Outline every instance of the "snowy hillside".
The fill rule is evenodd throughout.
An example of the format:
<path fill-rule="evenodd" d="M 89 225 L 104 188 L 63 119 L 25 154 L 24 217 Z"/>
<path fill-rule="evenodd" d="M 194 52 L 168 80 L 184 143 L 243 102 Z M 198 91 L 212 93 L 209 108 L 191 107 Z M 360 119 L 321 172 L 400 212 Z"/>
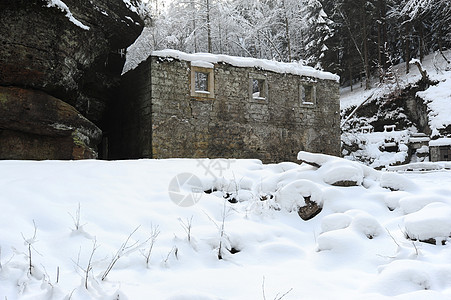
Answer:
<path fill-rule="evenodd" d="M 358 163 L 322 155 L 300 153 L 299 158 L 311 164 L 284 163 L 266 166 L 255 160 L 190 160 L 186 159 L 121 161 L 0 161 L 0 299 L 26 299 L 241 299 L 451 299 L 451 203 L 450 172 L 443 170 L 427 173 L 400 174 L 376 171 Z M 319 214 L 306 221 L 299 217 L 306 205 L 310 208 L 323 208 Z"/>
<path fill-rule="evenodd" d="M 343 131 L 342 140 L 345 145 L 358 145 L 358 149 L 349 150 L 346 146 L 343 154 L 347 159 L 363 161 L 373 167 L 381 167 L 401 163 L 423 161 L 422 155 L 428 151 L 426 148 L 410 157 L 407 145 L 410 137 L 414 134 L 421 132 L 427 133 L 432 139 L 448 136 L 451 132 L 451 77 L 451 63 L 445 59 L 440 53 L 436 52 L 426 57 L 423 62 L 422 66 L 427 73 L 430 80 L 436 84 L 427 87 L 423 91 L 419 86 L 419 82 L 422 78 L 419 69 L 414 64 L 410 64 L 410 74 L 405 74 L 405 63 L 393 67 L 392 78 L 388 79 L 383 83 L 373 80 L 372 89 L 366 90 L 358 84 L 353 86 L 352 92 L 350 87 L 342 88 L 341 93 L 342 127 Z M 412 99 L 416 97 L 424 108 L 424 112 L 415 112 L 418 118 L 425 118 L 426 132 L 419 128 L 418 124 L 419 120 L 411 118 L 412 112 L 407 112 L 406 103 L 408 97 Z M 395 125 L 394 132 L 382 132 L 380 127 L 378 131 L 370 124 L 385 124 Z M 398 150 L 390 152 L 382 151 L 388 140 L 400 146 Z M 448 60 L 451 56 L 451 50 L 443 53 Z M 364 110 L 365 117 L 359 114 Z M 356 107 L 356 113 L 353 114 Z M 369 114 L 368 111 L 374 112 Z"/>
<path fill-rule="evenodd" d="M 393 72 L 397 78 L 397 83 L 395 79 L 380 85 L 378 78 L 373 78 L 370 90 L 366 90 L 359 84 L 354 84 L 352 90 L 350 86 L 343 88 L 340 93 L 341 95 L 341 108 L 342 110 L 359 105 L 368 98 L 373 101 L 388 94 L 392 93 L 397 89 L 403 89 L 409 85 L 417 83 L 421 79 L 421 75 L 418 69 L 415 65 L 411 65 L 409 74 L 406 74 L 406 67 L 405 63 L 402 63 L 393 67 Z M 439 52 L 435 52 L 427 56 L 426 56 L 422 64 L 423 68 L 427 71 L 431 79 L 440 82 L 446 82 L 451 76 L 451 64 L 446 61 Z M 444 52 L 445 57 L 449 60 L 451 57 L 451 50 L 445 51 Z"/>

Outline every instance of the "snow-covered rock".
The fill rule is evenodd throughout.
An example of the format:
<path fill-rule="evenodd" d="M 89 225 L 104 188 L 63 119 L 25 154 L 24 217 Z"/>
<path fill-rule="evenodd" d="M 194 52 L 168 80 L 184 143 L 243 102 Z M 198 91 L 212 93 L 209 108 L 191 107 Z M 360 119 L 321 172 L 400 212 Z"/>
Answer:
<path fill-rule="evenodd" d="M 346 228 L 350 225 L 352 221 L 352 217 L 347 214 L 343 213 L 333 213 L 335 214 L 331 214 L 324 217 L 321 222 L 321 226 L 322 232 L 326 232 L 334 230 L 342 229 Z"/>
<path fill-rule="evenodd" d="M 300 207 L 302 207 L 306 205 L 304 198 L 309 197 L 309 200 L 314 202 L 318 205 L 322 205 L 323 202 L 321 188 L 315 183 L 309 180 L 301 179 L 292 182 L 279 190 L 276 195 L 276 200 L 285 210 L 290 211 L 296 210 Z"/>
<path fill-rule="evenodd" d="M 362 164 L 354 162 L 344 159 L 327 155 L 312 153 L 302 151 L 298 153 L 297 159 L 302 162 L 319 167 L 319 173 L 325 182 L 332 185 L 342 185 L 344 186 L 361 185 L 365 177 L 377 178 L 379 176 L 377 171 Z"/>
<path fill-rule="evenodd" d="M 421 241 L 425 241 L 431 239 L 435 239 L 441 241 L 448 239 L 451 235 L 451 205 L 443 203 L 439 203 L 435 202 L 427 205 L 417 212 L 406 215 L 404 219 L 405 226 L 407 235 L 413 239 L 417 239 Z"/>
<path fill-rule="evenodd" d="M 414 183 L 404 176 L 393 172 L 383 172 L 380 179 L 380 183 L 381 187 L 396 191 L 414 191 L 418 188 L 417 187 Z"/>

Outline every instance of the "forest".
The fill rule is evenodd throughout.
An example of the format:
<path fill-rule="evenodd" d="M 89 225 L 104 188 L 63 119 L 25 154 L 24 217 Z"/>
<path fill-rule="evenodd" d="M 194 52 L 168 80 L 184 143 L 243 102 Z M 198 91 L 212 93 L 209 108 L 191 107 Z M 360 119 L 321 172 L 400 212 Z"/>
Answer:
<path fill-rule="evenodd" d="M 197 52 L 219 53 L 224 54 L 268 59 L 287 62 L 298 61 L 340 75 L 342 85 L 359 82 L 369 89 L 371 78 L 378 78 L 380 82 L 392 79 L 391 67 L 396 64 L 406 62 L 406 71 L 409 72 L 409 62 L 413 57 L 422 60 L 425 55 L 435 51 L 447 60 L 451 59 L 444 56 L 443 50 L 451 48 L 451 2 L 447 0 L 176 0 L 170 1 L 151 0 L 143 4 L 146 12 L 146 27 L 140 43 L 148 51 L 170 48 L 190 53 Z"/>

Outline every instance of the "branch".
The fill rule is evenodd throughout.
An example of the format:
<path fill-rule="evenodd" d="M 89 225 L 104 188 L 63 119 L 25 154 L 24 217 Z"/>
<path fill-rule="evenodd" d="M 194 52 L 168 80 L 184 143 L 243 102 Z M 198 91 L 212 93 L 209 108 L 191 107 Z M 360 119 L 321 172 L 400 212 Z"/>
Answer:
<path fill-rule="evenodd" d="M 98 247 L 96 244 L 96 239 L 95 241 L 94 239 L 93 246 L 87 266 L 85 270 L 85 288 L 88 289 L 88 279 L 89 273 L 92 269 L 92 259 L 95 252 Z"/>
<path fill-rule="evenodd" d="M 114 256 L 113 257 L 107 268 L 104 272 L 101 278 L 102 281 L 105 280 L 107 276 L 114 266 L 115 264 L 122 256 L 127 255 L 135 251 L 140 247 L 146 243 L 150 238 L 148 239 L 144 242 L 138 245 L 139 241 L 137 241 L 131 245 L 129 246 L 128 247 L 128 243 L 133 234 L 141 227 L 139 225 L 136 229 L 131 232 L 127 238 L 121 245 Z"/>

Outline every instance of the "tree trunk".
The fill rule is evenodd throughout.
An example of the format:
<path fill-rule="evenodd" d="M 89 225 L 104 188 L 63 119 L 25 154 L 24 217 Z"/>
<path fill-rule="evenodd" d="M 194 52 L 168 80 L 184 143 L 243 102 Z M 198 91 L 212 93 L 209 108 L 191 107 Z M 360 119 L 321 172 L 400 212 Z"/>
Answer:
<path fill-rule="evenodd" d="M 425 50 L 424 43 L 424 26 L 422 20 L 419 20 L 418 24 L 419 28 L 419 47 L 420 61 L 423 62 L 424 56 L 425 55 L 424 50 Z"/>
<path fill-rule="evenodd" d="M 206 0 L 206 9 L 207 33 L 207 39 L 208 49 L 208 53 L 212 53 L 212 47 L 211 32 L 210 15 L 210 0 Z"/>
<path fill-rule="evenodd" d="M 387 19 L 387 9 L 386 0 L 382 0 L 382 8 L 381 6 L 382 12 L 382 17 L 383 21 L 382 26 L 382 32 L 383 60 L 383 66 L 384 70 L 387 70 L 388 67 L 387 64 L 389 57 L 387 56 L 386 45 L 386 44 L 388 40 L 387 25 L 386 17 Z"/>
<path fill-rule="evenodd" d="M 353 90 L 353 81 L 352 72 L 352 68 L 350 64 L 349 67 L 349 75 L 350 81 L 351 93 Z"/>
<path fill-rule="evenodd" d="M 382 50 L 383 46 L 382 39 L 382 13 L 381 9 L 382 11 L 381 5 L 382 7 L 382 0 L 380 0 L 379 3 L 378 15 L 377 28 L 377 40 L 378 58 L 378 62 L 379 68 L 382 68 L 382 63 L 383 65 L 382 58 Z M 382 78 L 380 75 L 380 82 L 382 82 Z M 379 73 L 382 74 L 382 72 Z"/>
<path fill-rule="evenodd" d="M 410 36 L 411 26 L 410 22 L 406 22 L 405 25 L 405 56 L 406 70 L 406 74 L 409 74 L 410 70 L 410 63 L 409 65 L 410 59 Z"/>
<path fill-rule="evenodd" d="M 366 90 L 370 89 L 370 75 L 369 66 L 368 51 L 368 47 L 367 26 L 367 20 L 366 16 L 365 5 L 362 5 L 361 13 L 362 25 L 362 32 L 364 61 L 365 81 L 365 88 Z"/>
<path fill-rule="evenodd" d="M 285 21 L 285 29 L 287 45 L 288 62 L 290 62 L 292 61 L 291 48 L 291 41 L 289 29 L 289 23 L 287 15 L 287 10 L 285 2 L 285 0 L 283 0 L 284 17 Z"/>
<path fill-rule="evenodd" d="M 438 29 L 438 45 L 439 51 L 442 56 L 448 64 L 451 63 L 451 61 L 446 57 L 442 51 L 443 47 L 442 48 L 443 38 L 443 33 L 442 26 L 443 25 L 439 24 Z"/>
<path fill-rule="evenodd" d="M 386 37 L 386 7 L 385 0 L 379 0 L 378 15 L 378 37 L 377 35 L 378 43 L 378 62 L 380 70 L 379 79 L 381 84 L 384 79 L 384 75 L 387 69 L 387 58 L 385 52 L 385 44 L 387 40 Z"/>
<path fill-rule="evenodd" d="M 196 54 L 198 52 L 197 37 L 196 19 L 196 14 L 195 3 L 193 0 L 189 3 L 191 4 L 192 14 L 193 31 L 194 45 L 194 50 Z"/>

